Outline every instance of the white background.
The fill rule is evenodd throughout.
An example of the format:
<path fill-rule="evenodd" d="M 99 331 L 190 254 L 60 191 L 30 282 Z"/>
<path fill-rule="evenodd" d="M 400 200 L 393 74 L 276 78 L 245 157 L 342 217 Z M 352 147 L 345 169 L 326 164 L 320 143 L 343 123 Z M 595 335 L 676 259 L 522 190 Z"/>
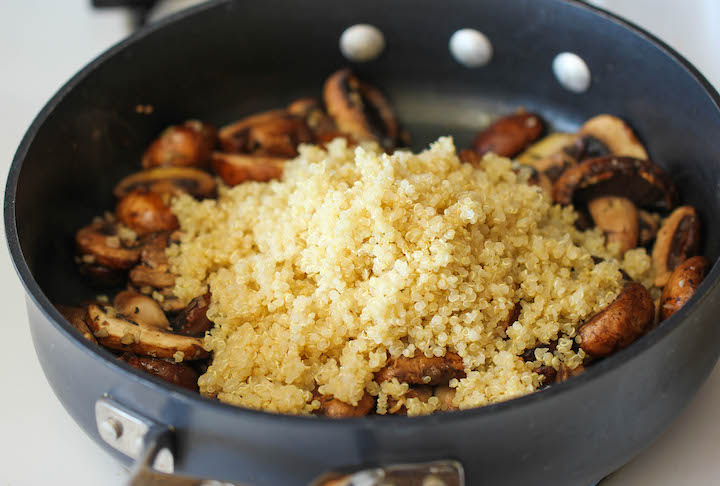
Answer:
<path fill-rule="evenodd" d="M 3 310 L 4 345 L 0 357 L 3 380 L 0 395 L 0 486 L 39 485 L 43 484 L 88 486 L 124 484 L 125 471 L 86 437 L 60 406 L 45 379 L 34 354 L 26 321 L 23 292 L 10 261 L 3 236 L 0 245 L 0 306 Z M 0 6 L 0 181 L 4 187 L 7 170 L 20 139 L 35 115 L 63 82 L 90 60 L 129 32 L 129 23 L 123 11 L 92 11 L 89 0 L 1 0 Z M 604 486 L 652 485 L 720 485 L 720 367 L 716 370 L 689 407 L 658 441 L 629 464 L 603 482 Z M 717 61 L 720 48 L 720 0 L 594 0 L 596 4 L 612 9 L 659 35 L 691 60 L 716 86 L 720 87 L 720 65 Z"/>

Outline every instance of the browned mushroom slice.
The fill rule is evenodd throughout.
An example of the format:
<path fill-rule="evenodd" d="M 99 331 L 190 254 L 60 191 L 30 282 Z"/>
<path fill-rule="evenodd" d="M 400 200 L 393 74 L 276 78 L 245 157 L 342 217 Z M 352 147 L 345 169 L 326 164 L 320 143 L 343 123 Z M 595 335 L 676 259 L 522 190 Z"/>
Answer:
<path fill-rule="evenodd" d="M 118 316 L 113 316 L 95 304 L 88 306 L 88 314 L 86 322 L 100 344 L 111 349 L 159 358 L 173 358 L 179 355 L 185 360 L 191 360 L 203 358 L 209 355 L 203 348 L 201 339 L 176 334 L 142 326 L 136 323 Z"/>
<path fill-rule="evenodd" d="M 589 355 L 595 357 L 607 356 L 622 348 L 626 347 L 645 333 L 648 327 L 652 325 L 655 315 L 655 306 L 649 293 L 644 286 L 636 282 L 632 282 L 627 284 L 615 300 L 606 308 L 581 326 L 577 332 L 581 339 L 580 347 Z"/>
<path fill-rule="evenodd" d="M 174 286 L 175 282 L 175 277 L 170 270 L 170 264 L 166 252 L 169 240 L 169 233 L 160 233 L 146 236 L 141 242 L 140 264 L 136 266 L 131 270 L 129 275 L 131 283 L 139 288 L 146 287 L 151 287 L 154 289 L 161 289 Z"/>
<path fill-rule="evenodd" d="M 661 319 L 665 320 L 685 305 L 692 296 L 703 280 L 709 267 L 709 262 L 704 256 L 696 256 L 689 259 L 677 266 L 670 276 L 663 290 L 660 308 Z"/>
<path fill-rule="evenodd" d="M 210 197 L 215 194 L 216 188 L 215 179 L 205 171 L 189 167 L 158 167 L 130 174 L 120 181 L 113 190 L 113 194 L 119 199 L 138 189 L 145 189 L 161 193 L 174 193 L 178 191 L 182 191 L 199 198 Z"/>
<path fill-rule="evenodd" d="M 83 262 L 118 270 L 125 270 L 133 266 L 139 259 L 140 253 L 138 249 L 125 247 L 117 233 L 117 228 L 114 224 L 106 222 L 95 222 L 77 231 L 75 239 L 79 252 L 88 257 L 81 257 Z"/>
<path fill-rule="evenodd" d="M 657 213 L 652 213 L 642 210 L 638 210 L 639 239 L 638 244 L 639 246 L 648 247 L 654 242 L 658 232 L 660 224 L 660 217 Z"/>
<path fill-rule="evenodd" d="M 674 184 L 665 172 L 651 161 L 629 157 L 606 156 L 587 160 L 567 169 L 554 184 L 553 191 L 554 200 L 562 205 L 584 203 L 601 196 L 617 196 L 630 198 L 638 207 L 662 210 L 673 209 L 677 198 L 677 194 Z"/>
<path fill-rule="evenodd" d="M 149 297 L 133 291 L 126 290 L 117 294 L 113 300 L 113 304 L 117 311 L 132 321 L 149 328 L 153 328 L 161 330 L 170 330 L 169 322 L 160 305 L 156 301 Z"/>
<path fill-rule="evenodd" d="M 611 196 L 594 198 L 588 204 L 588 209 L 596 226 L 604 232 L 607 244 L 616 244 L 621 255 L 637 246 L 639 234 L 639 221 L 638 212 L 633 202 L 626 198 Z"/>
<path fill-rule="evenodd" d="M 510 309 L 505 319 L 498 324 L 501 329 L 505 330 L 517 321 L 520 315 L 522 307 L 520 303 L 518 302 Z"/>
<path fill-rule="evenodd" d="M 447 385 L 440 385 L 434 388 L 433 395 L 438 398 L 441 411 L 453 411 L 460 409 L 454 403 L 455 393 L 456 395 L 456 389 L 452 388 Z"/>
<path fill-rule="evenodd" d="M 125 196 L 118 202 L 115 212 L 118 220 L 133 230 L 140 236 L 161 231 L 169 231 L 179 228 L 179 223 L 169 206 L 169 195 L 164 195 L 145 189 L 137 189 Z"/>
<path fill-rule="evenodd" d="M 174 384 L 193 391 L 198 391 L 198 386 L 197 382 L 199 377 L 197 372 L 191 367 L 185 364 L 152 357 L 142 356 L 138 356 L 128 353 L 123 353 L 119 359 L 126 362 L 131 366 L 137 369 L 153 375 L 169 383 Z"/>
<path fill-rule="evenodd" d="M 577 135 L 566 133 L 552 133 L 530 146 L 515 159 L 518 163 L 531 166 L 543 173 L 553 182 L 569 167 L 576 165 L 577 159 L 568 152 L 568 147 L 572 147 L 577 139 Z"/>
<path fill-rule="evenodd" d="M 312 142 L 313 135 L 304 118 L 295 115 L 283 110 L 273 110 L 250 116 L 221 128 L 219 135 L 221 146 L 224 151 L 235 153 L 249 153 L 290 158 L 297 155 L 297 145 Z"/>
<path fill-rule="evenodd" d="M 639 141 L 631 128 L 621 118 L 606 114 L 601 114 L 586 121 L 579 131 L 579 136 L 585 140 L 586 148 L 585 146 L 586 157 L 605 155 L 600 152 L 591 153 L 587 145 L 598 142 L 605 146 L 612 155 L 621 156 L 626 156 L 641 159 L 648 159 L 648 154 L 644 147 Z"/>
<path fill-rule="evenodd" d="M 249 154 L 233 154 L 217 152 L 213 154 L 211 163 L 214 171 L 225 183 L 231 186 L 237 185 L 249 181 L 254 181 L 265 182 L 274 179 L 282 178 L 283 168 L 288 159 L 269 156 Z"/>
<path fill-rule="evenodd" d="M 212 328 L 213 324 L 207 317 L 207 311 L 210 305 L 211 299 L 211 294 L 207 293 L 203 295 L 195 298 L 180 312 L 173 322 L 173 329 L 179 334 L 197 337 L 202 337 Z"/>
<path fill-rule="evenodd" d="M 87 308 L 83 307 L 65 306 L 59 305 L 55 306 L 58 310 L 69 323 L 82 334 L 85 339 L 97 344 L 97 341 L 90 330 L 85 321 L 87 313 Z"/>
<path fill-rule="evenodd" d="M 411 387 L 400 400 L 389 398 L 388 401 L 387 413 L 397 415 L 407 415 L 407 409 L 406 405 L 408 399 L 417 399 L 425 403 L 433 396 L 433 387 L 426 385 L 416 385 Z"/>
<path fill-rule="evenodd" d="M 698 254 L 700 247 L 700 217 L 693 206 L 682 206 L 674 210 L 662 224 L 658 232 L 652 254 L 653 265 L 655 269 L 655 285 L 661 287 L 665 285 L 671 273 L 677 266 L 688 258 Z"/>
<path fill-rule="evenodd" d="M 331 75 L 325 82 L 323 92 L 324 101 L 328 112 L 335 122 L 339 130 L 350 135 L 357 141 L 375 140 L 387 150 L 391 150 L 396 146 L 400 133 L 399 127 L 391 105 L 382 93 L 376 88 L 360 80 L 348 69 L 343 69 Z"/>
<path fill-rule="evenodd" d="M 478 153 L 471 149 L 465 149 L 458 153 L 459 160 L 463 163 L 469 164 L 477 168 L 479 168 L 482 160 L 482 156 L 478 154 Z"/>
<path fill-rule="evenodd" d="M 555 383 L 557 375 L 557 371 L 551 366 L 541 366 L 533 370 L 536 373 L 541 377 L 541 386 L 545 387 Z"/>
<path fill-rule="evenodd" d="M 402 357 L 390 359 L 385 367 L 375 374 L 375 382 L 380 383 L 396 378 L 399 382 L 413 385 L 433 385 L 446 384 L 453 378 L 461 379 L 465 377 L 463 361 L 459 355 L 448 351 L 444 357 L 428 357 L 421 355 L 412 358 Z"/>
<path fill-rule="evenodd" d="M 81 261 L 78 268 L 81 275 L 86 278 L 89 284 L 100 288 L 115 287 L 122 286 L 126 280 L 127 274 L 127 270 L 122 270 L 110 268 L 103 265 L 92 263 L 85 263 Z M 82 256 L 86 257 L 87 255 Z"/>
<path fill-rule="evenodd" d="M 503 117 L 496 121 L 487 128 L 477 134 L 473 142 L 473 149 L 480 155 L 491 152 L 504 157 L 513 157 L 522 151 L 541 136 L 544 130 L 544 122 L 537 114 L 521 112 Z"/>
<path fill-rule="evenodd" d="M 149 147 L 143 156 L 142 161 L 143 168 L 164 167 L 168 166 L 181 167 L 203 167 L 207 166 L 211 154 L 216 144 L 217 134 L 215 127 L 196 120 L 189 120 L 182 124 L 168 127 Z"/>
<path fill-rule="evenodd" d="M 333 418 L 361 417 L 369 414 L 372 410 L 375 404 L 374 398 L 369 394 L 366 391 L 356 406 L 354 406 L 328 395 L 316 395 L 315 397 L 320 403 L 320 407 L 315 413 Z"/>
<path fill-rule="evenodd" d="M 288 113 L 301 118 L 305 121 L 312 132 L 316 141 L 321 137 L 327 136 L 327 134 L 335 133 L 339 133 L 336 125 L 332 118 L 324 111 L 319 100 L 312 98 L 301 98 L 288 105 L 287 109 Z"/>

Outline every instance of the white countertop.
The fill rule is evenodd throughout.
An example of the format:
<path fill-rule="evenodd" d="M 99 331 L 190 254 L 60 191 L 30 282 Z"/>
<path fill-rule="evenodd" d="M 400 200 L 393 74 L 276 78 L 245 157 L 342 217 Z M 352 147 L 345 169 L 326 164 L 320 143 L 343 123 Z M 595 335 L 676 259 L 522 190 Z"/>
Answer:
<path fill-rule="evenodd" d="M 0 283 L 6 342 L 11 343 L 1 355 L 4 383 L 0 401 L 0 486 L 33 486 L 45 484 L 88 486 L 125 484 L 125 470 L 88 439 L 59 404 L 46 381 L 34 353 L 28 328 L 23 292 L 12 266 L 2 237 L 0 247 Z M 58 87 L 87 62 L 129 32 L 127 18 L 123 11 L 91 11 L 88 0 L 45 1 L 41 0 L 5 0 L 0 3 L 0 59 L 3 65 L 0 81 L 0 183 L 4 186 L 8 168 L 20 139 L 35 115 Z M 654 485 L 665 486 L 682 484 L 703 485 L 720 485 L 720 366 L 713 373 L 689 407 L 656 443 L 623 468 L 602 482 L 602 486 Z M 720 87 L 720 64 L 716 61 L 720 43 L 720 0 L 594 0 L 595 4 L 612 9 L 654 32 L 690 59 L 716 86 Z"/>

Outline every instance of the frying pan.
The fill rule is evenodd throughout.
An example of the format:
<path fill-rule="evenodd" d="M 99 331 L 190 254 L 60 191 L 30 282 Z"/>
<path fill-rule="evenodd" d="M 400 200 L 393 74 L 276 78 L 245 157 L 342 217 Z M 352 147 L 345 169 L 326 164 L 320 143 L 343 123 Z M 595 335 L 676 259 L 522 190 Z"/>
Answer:
<path fill-rule="evenodd" d="M 413 418 L 377 416 L 342 420 L 278 415 L 237 408 L 201 397 L 140 373 L 80 337 L 51 304 L 76 302 L 97 294 L 83 283 L 73 266 L 73 231 L 113 205 L 111 188 L 123 176 L 137 169 L 142 150 L 166 126 L 193 117 L 220 125 L 259 110 L 282 106 L 298 96 L 318 95 L 322 81 L 337 68 L 350 64 L 360 76 L 382 87 L 393 101 L 417 150 L 440 135 L 453 134 L 459 147 L 466 146 L 484 115 L 504 114 L 520 106 L 540 113 L 557 129 L 575 129 L 581 121 L 599 113 L 612 113 L 630 121 L 646 144 L 654 161 L 666 169 L 680 188 L 683 201 L 698 207 L 705 222 L 704 254 L 714 261 L 718 255 L 720 232 L 712 223 L 720 214 L 720 113 L 718 95 L 692 66 L 659 40 L 619 18 L 572 0 L 404 0 L 359 2 L 268 0 L 262 2 L 218 1 L 186 11 L 141 31 L 94 60 L 65 85 L 38 115 L 19 147 L 9 174 L 5 200 L 6 231 L 12 258 L 27 291 L 29 321 L 37 354 L 48 380 L 66 410 L 97 443 L 126 464 L 138 460 L 135 484 L 202 484 L 196 480 L 160 477 L 158 470 L 254 485 L 308 485 L 328 472 L 362 469 L 365 479 L 380 475 L 395 484 L 591 485 L 623 464 L 657 437 L 691 398 L 717 361 L 720 329 L 714 322 L 720 312 L 719 268 L 715 265 L 689 305 L 628 348 L 588 368 L 583 375 L 528 396 L 472 410 Z M 338 37 L 348 26 L 371 23 L 385 35 L 386 49 L 378 59 L 353 66 L 338 50 Z M 448 51 L 448 39 L 456 30 L 469 27 L 483 31 L 495 51 L 489 64 L 471 69 L 455 61 Z M 581 56 L 591 72 L 591 86 L 583 93 L 569 91 L 555 79 L 551 65 L 556 55 L 567 50 Z"/>

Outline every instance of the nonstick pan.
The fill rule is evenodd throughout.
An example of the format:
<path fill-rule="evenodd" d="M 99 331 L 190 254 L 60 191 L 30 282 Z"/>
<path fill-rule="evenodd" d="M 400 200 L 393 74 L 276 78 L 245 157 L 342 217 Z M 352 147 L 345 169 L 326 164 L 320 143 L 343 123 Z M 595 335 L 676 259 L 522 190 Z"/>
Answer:
<path fill-rule="evenodd" d="M 140 373 L 84 340 L 61 316 L 51 303 L 76 302 L 97 293 L 82 282 L 74 267 L 72 235 L 77 228 L 113 205 L 111 187 L 123 176 L 135 170 L 143 149 L 166 126 L 193 117 L 221 125 L 253 112 L 284 105 L 296 97 L 319 93 L 322 81 L 332 72 L 348 64 L 362 77 L 384 88 L 418 149 L 441 135 L 451 134 L 462 148 L 487 116 L 507 113 L 520 106 L 539 113 L 557 129 L 575 129 L 581 121 L 599 113 L 612 113 L 630 121 L 647 146 L 654 161 L 666 169 L 681 189 L 681 200 L 698 207 L 705 222 L 704 254 L 714 261 L 719 254 L 720 230 L 713 225 L 720 215 L 720 114 L 718 95 L 688 62 L 651 35 L 620 19 L 573 0 L 366 0 L 361 2 L 266 0 L 261 2 L 219 1 L 188 10 L 139 32 L 96 59 L 69 81 L 39 114 L 22 141 L 10 171 L 5 200 L 6 232 L 15 266 L 27 290 L 29 319 L 37 354 L 51 386 L 70 415 L 101 446 L 127 465 L 139 459 L 136 484 L 201 484 L 191 479 L 158 479 L 157 470 L 253 485 L 307 485 L 328 472 L 366 469 L 365 477 L 385 474 L 389 484 L 462 484 L 481 484 L 590 485 L 622 465 L 656 438 L 686 405 L 717 361 L 720 330 L 715 321 L 720 313 L 719 269 L 715 265 L 689 305 L 630 347 L 590 367 L 583 375 L 535 394 L 478 409 L 415 418 L 378 416 L 341 420 L 277 415 L 237 408 L 200 397 Z M 355 64 L 341 55 L 337 39 L 347 27 L 361 23 L 375 25 L 385 36 L 385 50 L 377 60 Z M 451 35 L 462 27 L 481 30 L 492 44 L 493 58 L 484 66 L 468 67 L 456 61 L 447 48 Z M 589 69 L 590 83 L 586 90 L 570 91 L 554 77 L 553 60 L 562 52 L 576 53 Z"/>

